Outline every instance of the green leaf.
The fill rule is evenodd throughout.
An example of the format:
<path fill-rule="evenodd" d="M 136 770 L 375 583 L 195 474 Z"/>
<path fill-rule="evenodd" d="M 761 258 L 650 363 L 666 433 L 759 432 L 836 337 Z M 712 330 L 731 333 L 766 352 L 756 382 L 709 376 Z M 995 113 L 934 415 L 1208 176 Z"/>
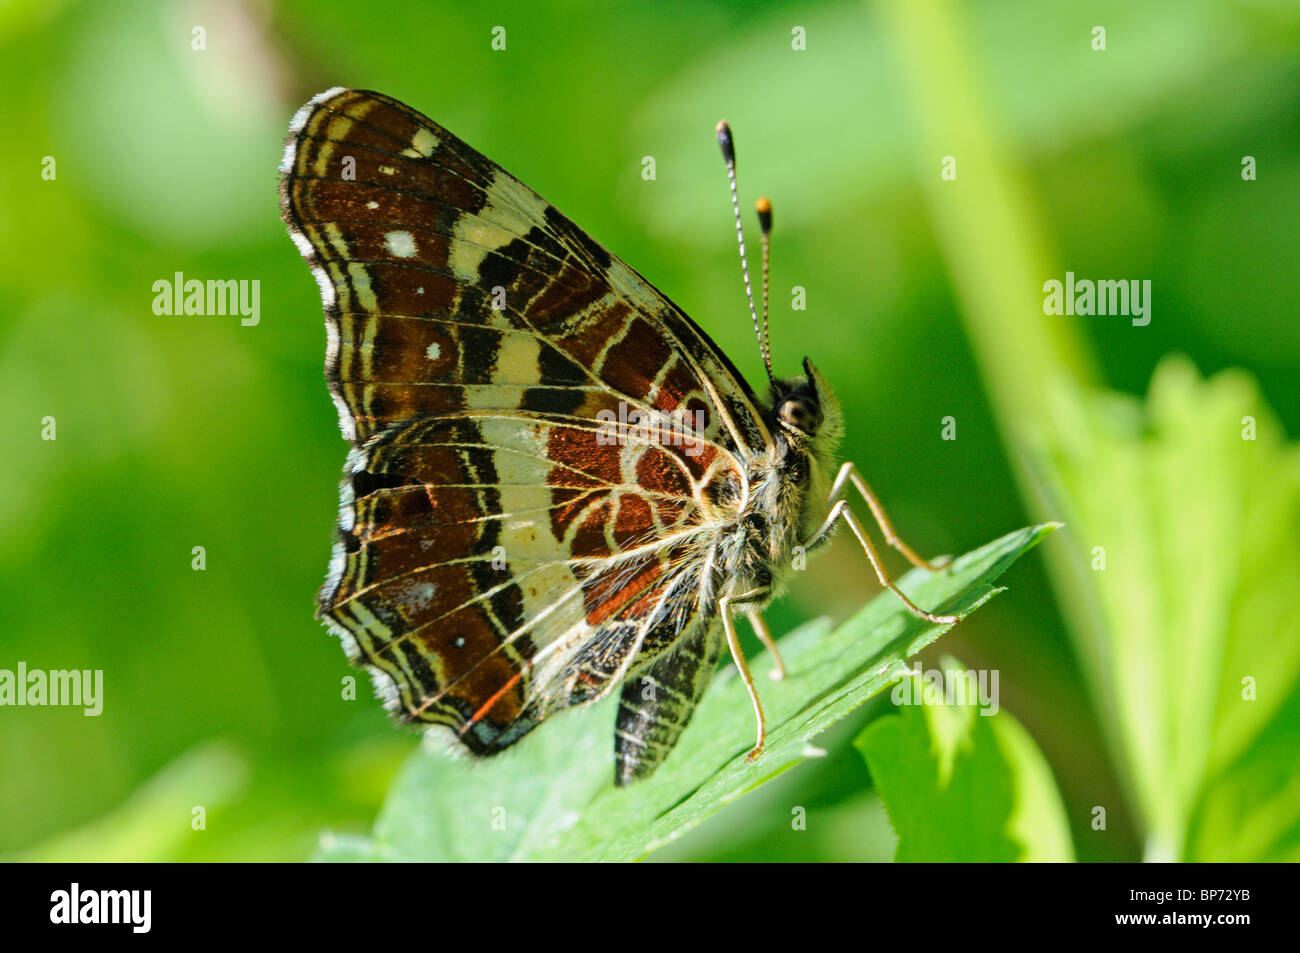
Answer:
<path fill-rule="evenodd" d="M 1246 752 L 1230 768 L 1214 776 L 1203 793 L 1189 837 L 1188 857 L 1192 860 L 1214 862 L 1300 862 L 1300 764 L 1295 754 L 1300 748 L 1300 681 L 1275 717 Z"/>
<path fill-rule="evenodd" d="M 1081 659 L 1146 832 L 1148 859 L 1187 858 L 1187 834 L 1207 788 L 1249 754 L 1268 724 L 1295 718 L 1296 686 L 1300 673 L 1300 618 L 1294 607 L 1300 585 L 1300 450 L 1285 443 L 1283 433 L 1248 374 L 1232 370 L 1203 381 L 1185 358 L 1168 358 L 1157 369 L 1146 404 L 1114 393 L 1059 392 L 1052 411 L 1056 422 L 1041 458 L 1044 491 L 1070 522 L 1075 586 L 1086 595 L 1072 621 Z M 1200 855 L 1241 854 L 1230 826 L 1216 823 L 1202 830 L 1197 842 Z M 1277 817 L 1254 819 L 1280 835 L 1296 817 L 1279 798 Z M 1292 757 L 1277 790 L 1300 790 L 1300 768 Z M 1252 857 L 1271 856 L 1272 845 L 1260 840 Z M 1215 800 L 1216 817 L 1239 816 Z M 1210 829 L 1221 831 L 1223 844 L 1206 841 Z"/>
<path fill-rule="evenodd" d="M 854 743 L 865 759 L 900 840 L 895 859 L 901 861 L 1072 861 L 1074 856 L 1061 797 L 1045 759 L 1024 728 L 1005 710 L 983 704 L 975 672 L 965 672 L 956 661 L 946 657 L 941 664 L 943 686 L 961 689 L 946 698 L 938 679 L 917 673 L 895 686 L 894 697 L 901 714 L 876 720 L 864 729 Z"/>
<path fill-rule="evenodd" d="M 63 832 L 27 850 L 0 858 L 5 862 L 100 863 L 114 861 L 174 862 L 183 857 L 187 842 L 196 835 L 191 825 L 195 806 L 203 806 L 205 815 L 229 808 L 246 791 L 249 769 L 246 757 L 237 747 L 225 742 L 210 742 L 186 753 L 138 788 L 124 805 L 78 829 Z"/>
<path fill-rule="evenodd" d="M 763 677 L 770 667 L 764 656 L 753 663 L 769 725 L 766 750 L 753 764 L 746 761 L 754 732 L 747 695 L 733 669 L 720 673 L 673 754 L 652 778 L 624 790 L 613 787 L 612 728 L 616 698 L 556 717 L 515 748 L 490 760 L 469 763 L 423 745 L 399 774 L 370 839 L 326 835 L 317 856 L 323 860 L 636 860 L 691 828 L 743 794 L 819 752 L 809 746 L 813 738 L 905 673 L 905 660 L 945 631 L 910 615 L 892 595 L 884 592 L 834 632 L 824 621 L 809 623 L 781 640 L 789 674 L 781 683 Z M 955 560 L 951 567 L 937 574 L 913 570 L 899 584 L 921 607 L 966 616 L 999 591 L 992 582 L 1053 528 L 1055 524 L 1021 529 Z"/>

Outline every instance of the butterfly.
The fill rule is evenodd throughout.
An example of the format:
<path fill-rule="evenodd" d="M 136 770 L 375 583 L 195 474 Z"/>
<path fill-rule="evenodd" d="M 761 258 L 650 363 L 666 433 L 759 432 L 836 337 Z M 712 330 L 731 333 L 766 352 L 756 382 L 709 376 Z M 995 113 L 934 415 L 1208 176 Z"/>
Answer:
<path fill-rule="evenodd" d="M 779 592 L 794 553 L 821 547 L 841 521 L 850 525 L 880 578 L 914 613 L 938 625 L 957 620 L 918 609 L 891 581 L 844 495 L 855 486 L 892 544 L 914 564 L 934 570 L 898 538 L 870 488 L 850 462 L 835 467 L 834 450 L 843 428 L 841 409 L 827 381 L 811 362 L 792 380 L 773 376 L 765 326 L 770 203 L 759 202 L 764 252 L 764 330 L 758 339 L 771 390 L 760 398 L 710 337 L 662 293 L 521 182 L 418 111 L 377 92 L 333 88 L 312 98 L 292 119 L 280 171 L 282 219 L 320 286 L 327 330 L 326 377 L 349 450 L 342 482 L 337 534 L 317 613 L 342 641 L 351 663 L 368 667 L 387 707 L 402 721 L 426 726 L 480 757 L 503 751 L 554 713 L 620 692 L 615 729 L 615 782 L 621 786 L 653 774 L 683 733 L 726 648 L 748 688 L 757 722 L 756 758 L 765 738 L 761 704 L 738 640 L 735 617 L 745 614 L 783 675 L 784 666 L 760 613 Z M 751 313 L 758 330 L 744 249 L 730 130 L 720 123 Z"/>

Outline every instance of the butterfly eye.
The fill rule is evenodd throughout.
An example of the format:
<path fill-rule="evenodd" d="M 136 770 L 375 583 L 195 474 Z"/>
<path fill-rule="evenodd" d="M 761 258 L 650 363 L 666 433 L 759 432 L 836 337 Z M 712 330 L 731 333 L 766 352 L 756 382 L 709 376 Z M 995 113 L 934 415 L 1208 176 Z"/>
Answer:
<path fill-rule="evenodd" d="M 818 423 L 816 409 L 804 400 L 798 399 L 790 399 L 782 403 L 779 409 L 780 420 L 785 423 L 803 432 L 812 432 Z"/>

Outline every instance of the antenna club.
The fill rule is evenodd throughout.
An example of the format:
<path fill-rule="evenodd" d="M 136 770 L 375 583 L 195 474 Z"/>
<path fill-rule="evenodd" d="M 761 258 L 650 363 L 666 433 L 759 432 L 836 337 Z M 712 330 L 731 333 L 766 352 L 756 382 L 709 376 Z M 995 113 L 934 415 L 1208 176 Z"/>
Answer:
<path fill-rule="evenodd" d="M 725 161 L 731 165 L 735 164 L 734 142 L 731 130 L 725 119 L 719 121 L 716 127 L 716 136 Z"/>
<path fill-rule="evenodd" d="M 765 197 L 761 197 L 755 201 L 755 208 L 758 215 L 761 229 L 765 235 L 771 232 L 772 226 L 772 205 L 769 199 Z"/>

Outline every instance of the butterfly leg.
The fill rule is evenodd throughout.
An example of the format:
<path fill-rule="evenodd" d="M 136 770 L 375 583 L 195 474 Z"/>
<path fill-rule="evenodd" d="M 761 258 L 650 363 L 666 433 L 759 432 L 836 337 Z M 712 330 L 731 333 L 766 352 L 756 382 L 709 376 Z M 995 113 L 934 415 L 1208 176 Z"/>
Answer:
<path fill-rule="evenodd" d="M 779 680 L 784 678 L 786 674 L 786 669 L 782 658 L 766 624 L 757 610 L 749 610 L 746 614 L 756 635 L 772 656 L 775 666 L 769 673 L 769 677 L 773 680 Z"/>
<path fill-rule="evenodd" d="M 944 563 L 933 563 L 918 556 L 897 534 L 882 505 L 869 485 L 860 474 L 853 462 L 849 461 L 842 465 L 830 491 L 828 503 L 836 503 L 844 492 L 846 483 L 851 482 L 867 503 L 888 544 L 897 550 L 915 566 L 936 573 L 949 561 L 945 558 Z"/>
<path fill-rule="evenodd" d="M 895 594 L 912 614 L 936 624 L 951 624 L 960 620 L 957 616 L 931 614 L 919 608 L 891 581 L 867 534 L 850 509 L 846 500 L 840 499 L 834 506 L 822 525 L 804 546 L 810 550 L 820 543 L 831 531 L 837 521 L 842 520 L 847 523 L 866 553 L 881 584 Z"/>
<path fill-rule="evenodd" d="M 747 754 L 747 761 L 752 761 L 757 758 L 763 749 L 765 741 L 765 720 L 760 701 L 754 682 L 741 647 L 732 616 L 733 604 L 737 602 L 743 603 L 746 599 L 758 595 L 757 591 L 734 596 L 724 596 L 719 599 L 719 610 L 728 646 L 735 664 L 751 700 L 757 724 L 757 735 L 755 747 Z"/>

